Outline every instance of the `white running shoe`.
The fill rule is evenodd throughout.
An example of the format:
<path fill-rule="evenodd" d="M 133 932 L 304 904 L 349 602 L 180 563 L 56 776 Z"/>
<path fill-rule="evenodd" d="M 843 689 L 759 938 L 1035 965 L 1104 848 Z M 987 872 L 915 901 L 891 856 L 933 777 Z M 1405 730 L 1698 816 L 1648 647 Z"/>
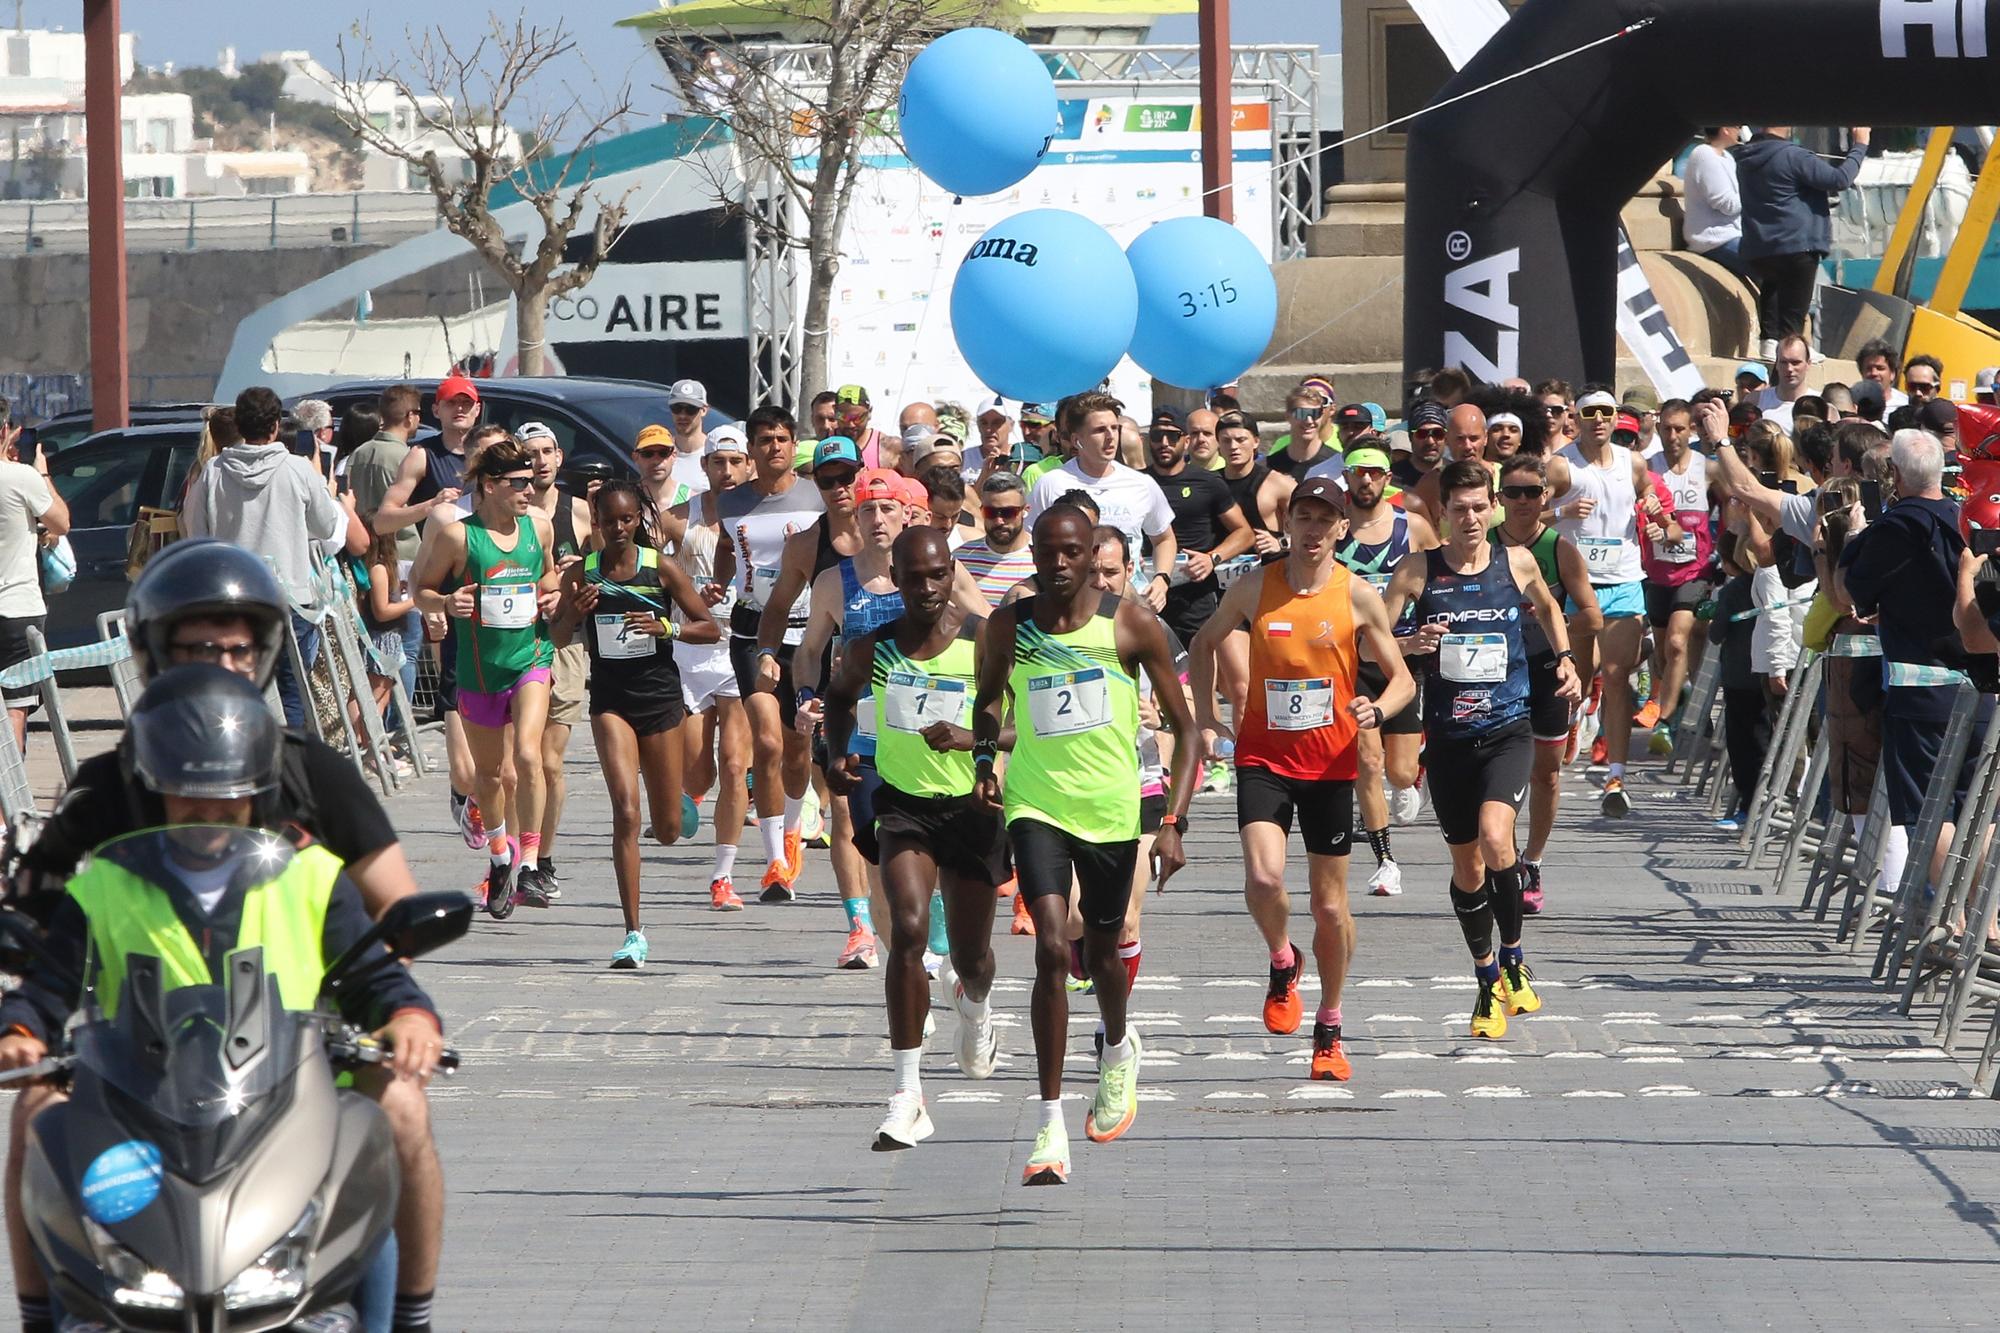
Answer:
<path fill-rule="evenodd" d="M 1423 801 L 1421 787 L 1413 786 L 1391 790 L 1389 798 L 1390 811 L 1393 822 L 1399 826 L 1409 826 L 1416 823 L 1421 813 Z"/>
<path fill-rule="evenodd" d="M 1371 895 L 1384 897 L 1401 895 L 1403 891 L 1402 884 L 1402 874 L 1399 864 L 1392 859 L 1381 863 L 1369 881 L 1368 890 Z"/>
<path fill-rule="evenodd" d="M 824 847 L 827 834 L 827 825 L 816 789 L 809 784 L 802 800 L 799 833 L 803 842 L 818 847 Z"/>
<path fill-rule="evenodd" d="M 942 957 L 926 948 L 922 955 L 922 964 L 927 976 L 934 979 L 938 977 Z"/>
<path fill-rule="evenodd" d="M 928 1115 L 922 1095 L 910 1092 L 899 1092 L 892 1095 L 887 1113 L 876 1132 L 873 1148 L 876 1152 L 894 1151 L 912 1147 L 934 1134 L 934 1126 Z"/>
<path fill-rule="evenodd" d="M 954 988 L 958 1023 L 956 1058 L 961 1072 L 970 1079 L 981 1080 L 988 1078 L 994 1071 L 997 1059 L 998 1041 L 997 1028 L 993 1021 L 990 998 L 983 1021 L 972 1016 L 973 1007 L 961 985 Z"/>
<path fill-rule="evenodd" d="M 924 1022 L 923 1036 L 926 1043 L 934 1036 L 936 1028 L 936 1010 L 934 1006 L 927 1010 Z"/>

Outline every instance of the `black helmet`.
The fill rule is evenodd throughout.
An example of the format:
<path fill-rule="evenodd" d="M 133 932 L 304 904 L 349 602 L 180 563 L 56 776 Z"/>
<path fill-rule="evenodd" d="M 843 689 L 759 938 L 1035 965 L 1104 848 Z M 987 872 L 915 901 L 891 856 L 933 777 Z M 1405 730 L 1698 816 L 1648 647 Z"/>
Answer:
<path fill-rule="evenodd" d="M 241 617 L 249 621 L 259 652 L 256 682 L 261 687 L 271 680 L 286 630 L 289 603 L 274 573 L 259 557 L 244 548 L 214 539 L 200 538 L 176 542 L 152 557 L 130 590 L 126 607 L 126 633 L 145 679 L 171 666 L 169 647 L 174 626 L 183 619 Z"/>
<path fill-rule="evenodd" d="M 133 708 L 128 727 L 133 773 L 146 788 L 158 794 L 201 799 L 252 796 L 273 789 L 279 781 L 282 729 L 259 689 L 242 676 L 208 663 L 193 663 L 167 668 L 148 685 Z"/>

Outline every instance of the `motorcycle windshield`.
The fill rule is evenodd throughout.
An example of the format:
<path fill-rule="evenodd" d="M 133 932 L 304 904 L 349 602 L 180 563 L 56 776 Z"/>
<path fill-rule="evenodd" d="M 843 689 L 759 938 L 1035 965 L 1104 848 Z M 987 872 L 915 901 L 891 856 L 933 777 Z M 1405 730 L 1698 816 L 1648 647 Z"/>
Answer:
<path fill-rule="evenodd" d="M 317 1049 L 319 1019 L 313 1013 L 285 1011 L 275 981 L 258 968 L 210 979 L 223 984 L 168 985 L 135 958 L 127 961 L 113 1018 L 94 1003 L 73 1035 L 79 1077 L 95 1078 L 108 1090 L 107 1101 L 134 1136 L 156 1143 L 170 1172 L 199 1182 L 223 1171 L 258 1141 L 263 1128 L 288 1105 L 297 1066 Z M 173 898 L 184 919 L 207 899 L 214 909 L 214 892 L 266 881 L 282 871 L 291 854 L 289 846 L 261 831 L 199 826 L 152 830 L 117 840 L 97 850 Z"/>

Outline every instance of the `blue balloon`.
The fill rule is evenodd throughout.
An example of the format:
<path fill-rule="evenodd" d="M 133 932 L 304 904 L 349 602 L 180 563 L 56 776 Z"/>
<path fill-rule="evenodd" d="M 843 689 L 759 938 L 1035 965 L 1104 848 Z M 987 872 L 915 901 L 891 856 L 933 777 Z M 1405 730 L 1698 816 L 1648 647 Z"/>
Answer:
<path fill-rule="evenodd" d="M 951 296 L 951 323 L 961 354 L 981 381 L 1001 397 L 1025 401 L 1050 400 L 1096 387 L 1118 365 L 1132 338 L 1138 303 L 1134 281 L 1123 251 L 1109 234 L 1087 218 L 1067 210 L 1037 209 L 1014 215 L 994 225 L 970 248 L 958 267 Z"/>
<path fill-rule="evenodd" d="M 899 105 L 900 130 L 909 157 L 931 181 L 959 196 L 984 195 L 1007 189 L 1028 175 L 1042 158 L 1059 123 L 1056 94 L 1048 67 L 1026 44 L 1008 34 L 985 28 L 964 28 L 947 33 L 924 48 L 912 62 L 904 78 Z"/>
<path fill-rule="evenodd" d="M 1208 217 L 1184 217 L 1161 222 L 1146 230 L 1128 246 L 1127 254 L 1138 290 L 1139 316 L 1130 348 L 1131 358 L 1156 378 L 1181 388 L 1202 389 L 1232 383 L 1257 362 L 1271 341 L 1277 314 L 1277 291 L 1272 271 L 1251 240 L 1233 225 Z"/>

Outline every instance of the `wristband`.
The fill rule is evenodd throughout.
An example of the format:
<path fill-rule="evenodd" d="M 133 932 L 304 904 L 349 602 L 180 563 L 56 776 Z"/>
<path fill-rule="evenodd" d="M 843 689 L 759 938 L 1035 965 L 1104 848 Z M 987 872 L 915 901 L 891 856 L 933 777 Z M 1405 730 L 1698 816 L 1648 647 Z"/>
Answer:
<path fill-rule="evenodd" d="M 759 659 L 769 657 L 775 660 L 778 656 L 778 650 L 769 647 L 759 646 L 756 654 Z"/>
<path fill-rule="evenodd" d="M 982 762 L 990 764 L 996 762 L 999 747 L 997 740 L 975 740 L 972 753 L 975 764 Z"/>
<path fill-rule="evenodd" d="M 1555 656 L 1557 663 L 1567 659 L 1573 663 L 1577 660 L 1574 651 L 1570 649 L 1565 649 L 1558 652 Z"/>
<path fill-rule="evenodd" d="M 802 707 L 818 697 L 816 690 L 810 687 L 801 687 L 795 689 L 795 707 Z"/>
<path fill-rule="evenodd" d="M 989 753 L 975 753 L 974 758 L 975 767 L 982 764 L 990 768 L 996 764 L 996 754 Z"/>
<path fill-rule="evenodd" d="M 677 622 L 670 620 L 664 620 L 665 633 L 664 637 L 670 641 L 675 640 L 679 637 L 681 627 Z"/>

